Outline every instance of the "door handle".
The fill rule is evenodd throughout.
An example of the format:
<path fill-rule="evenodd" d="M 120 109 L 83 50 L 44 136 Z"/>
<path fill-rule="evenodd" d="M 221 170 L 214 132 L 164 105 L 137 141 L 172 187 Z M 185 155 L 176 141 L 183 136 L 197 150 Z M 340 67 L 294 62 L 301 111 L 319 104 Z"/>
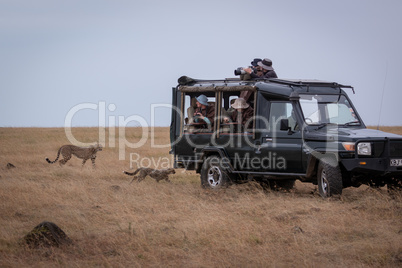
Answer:
<path fill-rule="evenodd" d="M 261 145 L 260 144 L 256 144 L 257 147 L 255 151 L 255 154 L 260 154 L 261 152 Z"/>

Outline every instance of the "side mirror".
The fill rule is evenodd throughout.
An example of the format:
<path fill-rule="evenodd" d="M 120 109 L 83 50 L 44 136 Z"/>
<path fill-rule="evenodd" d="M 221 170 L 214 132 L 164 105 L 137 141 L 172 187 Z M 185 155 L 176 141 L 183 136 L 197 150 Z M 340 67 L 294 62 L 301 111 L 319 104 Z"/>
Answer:
<path fill-rule="evenodd" d="M 280 124 L 280 130 L 283 131 L 288 131 L 288 135 L 291 135 L 295 132 L 291 130 L 291 127 L 289 127 L 289 120 L 287 119 L 281 119 Z"/>
<path fill-rule="evenodd" d="M 281 119 L 280 124 L 280 130 L 283 131 L 288 131 L 289 129 L 289 120 L 287 119 Z"/>

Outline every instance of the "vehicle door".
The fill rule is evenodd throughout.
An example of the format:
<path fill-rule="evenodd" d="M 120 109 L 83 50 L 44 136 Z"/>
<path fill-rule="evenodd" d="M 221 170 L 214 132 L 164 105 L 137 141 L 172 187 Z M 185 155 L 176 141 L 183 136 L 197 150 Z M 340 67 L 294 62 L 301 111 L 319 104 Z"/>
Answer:
<path fill-rule="evenodd" d="M 300 129 L 300 125 L 301 125 L 296 116 L 296 104 L 294 104 L 290 101 L 280 100 L 269 100 L 265 99 L 267 102 L 267 108 L 259 115 L 266 120 L 260 120 L 261 128 L 260 148 L 256 150 L 255 156 L 260 158 L 261 168 L 260 166 L 260 171 L 269 172 L 292 173 L 300 173 L 304 172 L 302 162 L 302 137 Z M 287 123 L 287 128 L 281 128 L 281 123 Z"/>

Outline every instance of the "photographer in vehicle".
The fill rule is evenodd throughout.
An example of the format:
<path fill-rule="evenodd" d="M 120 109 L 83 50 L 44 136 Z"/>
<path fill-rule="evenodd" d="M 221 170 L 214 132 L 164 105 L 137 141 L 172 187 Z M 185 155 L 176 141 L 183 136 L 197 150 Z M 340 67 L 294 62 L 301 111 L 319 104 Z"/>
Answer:
<path fill-rule="evenodd" d="M 209 105 L 207 97 L 205 95 L 201 95 L 197 97 L 196 98 L 196 103 L 197 107 L 194 112 L 194 122 L 197 123 L 204 123 L 206 124 L 208 129 L 209 129 L 213 126 L 214 120 L 215 111 L 215 107 L 211 105 Z"/>
<path fill-rule="evenodd" d="M 263 59 L 263 60 L 257 63 L 258 67 L 257 65 L 256 70 L 254 70 L 251 68 L 247 68 L 243 69 L 246 73 L 250 75 L 251 78 L 278 78 L 277 75 L 272 66 L 272 62 L 270 59 L 266 58 Z"/>
<path fill-rule="evenodd" d="M 259 58 L 255 58 L 251 63 L 251 66 L 250 66 L 246 68 L 241 67 L 237 68 L 234 72 L 235 75 L 240 75 L 240 79 L 243 80 L 249 80 L 252 78 L 249 73 L 248 73 L 244 70 L 250 68 L 253 72 L 257 73 L 258 62 L 262 61 L 263 60 Z"/>

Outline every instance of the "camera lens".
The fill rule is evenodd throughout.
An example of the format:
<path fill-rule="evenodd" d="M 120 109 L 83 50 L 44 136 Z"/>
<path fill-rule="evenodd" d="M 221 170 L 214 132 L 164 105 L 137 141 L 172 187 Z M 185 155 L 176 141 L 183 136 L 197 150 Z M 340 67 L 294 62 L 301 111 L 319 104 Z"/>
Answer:
<path fill-rule="evenodd" d="M 238 75 L 245 74 L 245 73 L 242 67 L 240 67 L 234 70 L 234 75 Z"/>

